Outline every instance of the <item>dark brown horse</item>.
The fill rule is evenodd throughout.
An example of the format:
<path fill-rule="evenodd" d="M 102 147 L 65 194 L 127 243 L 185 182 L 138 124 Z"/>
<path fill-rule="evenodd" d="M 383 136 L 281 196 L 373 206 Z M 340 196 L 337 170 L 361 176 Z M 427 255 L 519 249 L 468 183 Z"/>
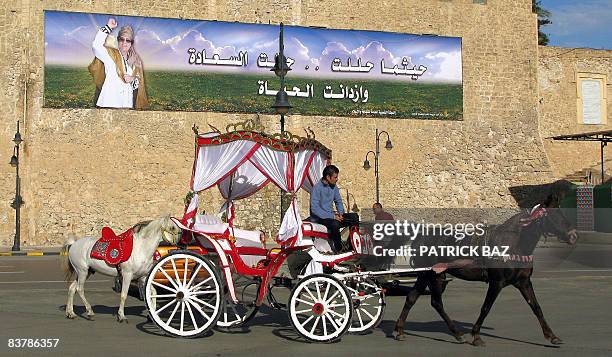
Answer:
<path fill-rule="evenodd" d="M 462 332 L 458 330 L 454 323 L 446 313 L 443 306 L 442 295 L 446 286 L 446 273 L 460 279 L 471 281 L 482 281 L 488 283 L 488 290 L 478 318 L 472 329 L 473 345 L 485 346 L 480 336 L 480 329 L 486 317 L 499 294 L 504 287 L 512 285 L 518 289 L 538 319 L 543 331 L 544 337 L 554 344 L 561 344 L 562 340 L 555 335 L 547 323 L 535 295 L 531 280 L 533 269 L 531 262 L 533 252 L 540 237 L 545 234 L 555 234 L 561 241 L 572 245 L 576 243 L 578 236 L 575 230 L 559 209 L 544 209 L 534 216 L 527 211 L 515 215 L 499 226 L 490 228 L 484 238 L 477 242 L 467 240 L 463 244 L 498 246 L 496 247 L 509 246 L 508 257 L 504 259 L 494 258 L 461 259 L 451 258 L 413 257 L 413 265 L 418 266 L 434 266 L 435 270 L 419 272 L 414 288 L 408 294 L 402 311 L 395 326 L 394 335 L 398 340 L 404 337 L 404 325 L 409 312 L 421 294 L 429 287 L 431 294 L 431 304 L 444 320 L 452 333 L 458 341 L 464 341 Z M 413 242 L 413 246 L 455 244 L 447 238 L 432 240 L 427 237 L 419 237 Z"/>

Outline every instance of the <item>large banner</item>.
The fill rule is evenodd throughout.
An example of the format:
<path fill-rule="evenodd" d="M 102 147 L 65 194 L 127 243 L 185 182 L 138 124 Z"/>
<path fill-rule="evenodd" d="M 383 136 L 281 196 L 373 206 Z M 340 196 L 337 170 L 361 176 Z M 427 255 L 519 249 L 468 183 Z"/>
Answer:
<path fill-rule="evenodd" d="M 270 113 L 281 81 L 271 70 L 279 47 L 279 26 L 215 21 L 187 20 L 50 11 L 45 11 L 45 73 L 44 106 L 51 108 L 128 108 L 153 110 Z M 286 88 L 292 108 L 289 114 L 461 120 L 463 115 L 461 38 L 381 32 L 284 26 L 285 55 L 291 70 L 286 77 Z"/>

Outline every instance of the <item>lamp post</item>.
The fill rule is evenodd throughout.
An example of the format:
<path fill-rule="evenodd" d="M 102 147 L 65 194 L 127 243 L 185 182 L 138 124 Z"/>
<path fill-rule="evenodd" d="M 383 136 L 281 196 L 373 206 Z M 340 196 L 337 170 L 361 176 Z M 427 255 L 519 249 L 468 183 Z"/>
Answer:
<path fill-rule="evenodd" d="M 281 137 L 283 137 L 285 132 L 285 116 L 291 107 L 288 100 L 288 96 L 285 90 L 285 75 L 291 70 L 287 64 L 284 54 L 284 42 L 283 35 L 284 25 L 281 21 L 280 25 L 279 44 L 279 53 L 275 57 L 275 64 L 273 69 L 271 69 L 280 79 L 280 88 L 276 95 L 275 103 L 272 106 L 276 113 L 280 115 L 281 119 L 280 123 Z M 281 189 L 280 215 L 282 223 L 284 215 L 284 193 Z"/>
<path fill-rule="evenodd" d="M 292 106 L 288 103 L 288 96 L 285 90 L 285 75 L 291 70 L 287 64 L 284 54 L 284 44 L 283 33 L 284 25 L 281 21 L 280 25 L 279 46 L 279 54 L 275 58 L 275 65 L 273 69 L 271 69 L 280 79 L 280 88 L 276 95 L 276 99 L 273 107 L 278 115 L 279 113 L 281 117 L 281 134 L 284 134 L 284 129 L 285 119 L 284 117 Z"/>
<path fill-rule="evenodd" d="M 376 202 L 380 204 L 379 177 L 379 167 L 380 145 L 380 137 L 382 134 L 386 134 L 387 138 L 385 145 L 385 149 L 390 150 L 393 148 L 388 132 L 384 131 L 379 132 L 376 128 L 376 144 L 375 151 L 370 150 L 366 154 L 365 161 L 364 159 L 363 168 L 368 171 L 371 167 L 370 163 L 368 160 L 368 156 L 370 153 L 374 155 L 375 165 L 376 190 Z"/>
<path fill-rule="evenodd" d="M 20 251 L 20 206 L 24 203 L 20 194 L 20 188 L 19 165 L 19 145 L 23 142 L 19 129 L 19 121 L 17 121 L 17 130 L 14 137 L 13 142 L 15 143 L 14 150 L 13 154 L 10 160 L 10 165 L 16 168 L 16 180 L 15 197 L 10 206 L 16 210 L 15 220 L 16 220 L 15 226 L 15 230 L 14 243 L 11 251 Z"/>
<path fill-rule="evenodd" d="M 601 141 L 600 145 L 601 145 L 600 149 L 601 155 L 601 183 L 603 186 L 605 180 L 604 167 L 604 149 L 607 145 L 607 142 L 605 141 Z"/>

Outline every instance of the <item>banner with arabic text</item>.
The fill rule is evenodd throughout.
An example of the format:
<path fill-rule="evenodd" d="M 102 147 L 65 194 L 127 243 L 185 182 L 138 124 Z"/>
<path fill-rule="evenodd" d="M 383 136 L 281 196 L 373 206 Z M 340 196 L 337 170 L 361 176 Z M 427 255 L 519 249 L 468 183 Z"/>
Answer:
<path fill-rule="evenodd" d="M 279 47 L 279 26 L 230 22 L 173 19 L 52 11 L 45 11 L 45 67 L 44 106 L 51 108 L 128 108 L 153 110 L 270 113 L 281 82 L 272 70 Z M 463 116 L 462 61 L 461 38 L 399 33 L 284 26 L 284 52 L 291 69 L 284 80 L 292 109 L 289 114 L 313 115 L 461 120 Z"/>

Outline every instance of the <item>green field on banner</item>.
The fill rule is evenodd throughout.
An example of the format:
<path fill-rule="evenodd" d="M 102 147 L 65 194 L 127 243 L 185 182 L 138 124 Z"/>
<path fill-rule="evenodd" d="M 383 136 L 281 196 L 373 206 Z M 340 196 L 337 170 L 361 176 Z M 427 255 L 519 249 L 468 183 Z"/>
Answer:
<path fill-rule="evenodd" d="M 310 98 L 290 97 L 291 114 L 337 116 L 381 116 L 387 117 L 456 120 L 461 120 L 463 116 L 463 101 L 462 84 L 405 83 L 394 81 L 367 81 L 305 78 L 296 78 L 289 75 L 286 79 L 288 91 L 294 86 L 304 89 L 308 83 L 314 86 L 314 96 Z M 271 76 L 225 74 L 197 72 L 147 70 L 146 75 L 146 84 L 150 102 L 150 110 L 272 113 L 273 96 L 258 95 L 259 80 L 268 80 L 269 89 L 278 89 L 279 81 L 277 77 Z M 51 108 L 94 108 L 93 100 L 95 89 L 92 79 L 86 68 L 74 67 L 45 66 L 45 91 L 44 106 Z M 340 84 L 350 87 L 358 85 L 369 91 L 368 103 L 354 103 L 349 99 L 324 99 L 323 92 L 325 87 L 330 86 L 338 93 Z M 391 116 L 388 112 L 396 112 Z M 382 115 L 375 113 L 386 112 Z"/>

